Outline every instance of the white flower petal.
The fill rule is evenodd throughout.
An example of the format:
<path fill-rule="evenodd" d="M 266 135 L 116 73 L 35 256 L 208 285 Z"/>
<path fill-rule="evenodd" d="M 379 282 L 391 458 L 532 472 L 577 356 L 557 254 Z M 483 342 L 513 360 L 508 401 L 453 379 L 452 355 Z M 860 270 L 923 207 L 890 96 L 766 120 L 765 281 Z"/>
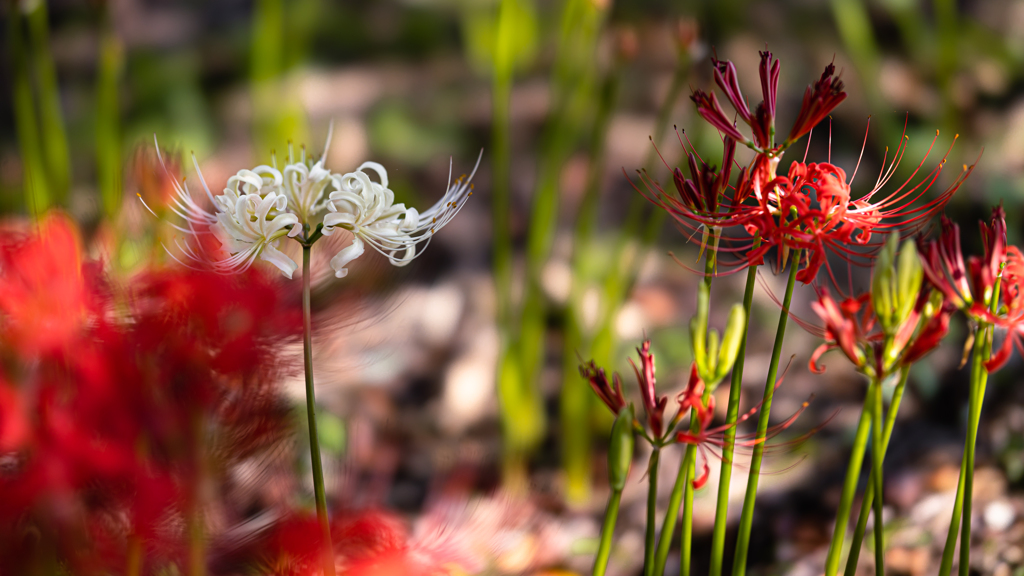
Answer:
<path fill-rule="evenodd" d="M 294 261 L 279 250 L 272 244 L 265 244 L 260 254 L 261 259 L 270 263 L 280 269 L 287 278 L 292 279 L 293 272 L 297 269 L 297 265 Z"/>
<path fill-rule="evenodd" d="M 335 270 L 337 278 L 342 278 L 346 276 L 348 272 L 346 266 L 364 253 L 364 243 L 358 236 L 354 236 L 351 244 L 343 249 L 331 259 L 330 266 Z"/>

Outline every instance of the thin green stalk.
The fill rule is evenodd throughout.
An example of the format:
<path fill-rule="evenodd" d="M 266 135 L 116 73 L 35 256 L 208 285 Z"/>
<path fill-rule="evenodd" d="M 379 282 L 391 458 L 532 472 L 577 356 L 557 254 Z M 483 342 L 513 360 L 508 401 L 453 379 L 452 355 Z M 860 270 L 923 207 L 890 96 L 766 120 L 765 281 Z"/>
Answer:
<path fill-rule="evenodd" d="M 684 501 L 681 531 L 680 576 L 689 576 L 691 571 L 693 518 L 693 499 L 694 491 L 693 480 L 695 476 L 695 451 L 689 450 L 690 455 L 686 472 L 686 480 L 684 488 Z M 688 448 L 692 448 L 691 444 Z"/>
<path fill-rule="evenodd" d="M 577 354 L 593 358 L 591 349 L 592 334 L 582 325 L 579 307 L 587 281 L 583 264 L 585 251 L 593 239 L 598 214 L 600 185 L 603 180 L 605 144 L 610 121 L 617 99 L 622 71 L 625 67 L 625 59 L 618 58 L 613 68 L 608 73 L 602 85 L 601 93 L 590 136 L 588 172 L 584 195 L 577 214 L 574 241 L 572 286 L 565 316 L 562 389 L 560 401 L 562 458 L 566 481 L 566 498 L 568 502 L 582 504 L 590 499 L 592 465 L 591 460 L 591 429 L 590 418 L 594 404 L 592 390 L 579 376 Z"/>
<path fill-rule="evenodd" d="M 953 511 L 949 527 L 938 574 L 941 576 L 950 576 L 952 568 L 952 563 L 960 527 L 963 503 L 966 462 L 967 455 L 965 451 L 962 457 L 961 467 L 958 482 Z M 973 390 L 971 395 L 973 404 Z"/>
<path fill-rule="evenodd" d="M 984 361 L 991 356 L 993 330 L 990 325 L 982 329 L 982 353 L 973 361 L 978 365 L 975 374 L 976 381 L 974 397 L 974 404 L 971 410 L 967 438 L 965 448 L 964 484 L 959 576 L 967 576 L 970 568 L 970 553 L 974 474 L 976 441 L 985 394 L 988 376 L 988 372 L 984 365 Z"/>
<path fill-rule="evenodd" d="M 22 27 L 22 21 L 16 8 L 8 17 L 8 39 L 13 65 L 12 100 L 15 124 L 23 168 L 23 188 L 25 196 L 25 205 L 29 214 L 37 217 L 43 214 L 52 202 L 37 118 L 36 99 L 33 93 L 28 58 Z"/>
<path fill-rule="evenodd" d="M 538 400 L 531 384 L 521 377 L 518 348 L 515 344 L 515 322 L 512 303 L 512 257 L 513 249 L 510 226 L 511 200 L 509 189 L 511 153 L 510 134 L 510 101 L 516 46 L 516 0 L 502 0 L 497 14 L 497 33 L 495 38 L 492 89 L 492 145 L 493 175 L 492 190 L 493 254 L 497 307 L 497 318 L 501 339 L 497 378 L 497 386 L 504 440 L 503 470 L 507 485 L 525 485 L 525 452 L 536 434 L 535 430 L 543 427 L 542 412 L 537 411 Z"/>
<path fill-rule="evenodd" d="M 757 266 L 752 265 L 748 269 L 743 301 L 745 316 L 744 330 L 738 354 L 732 372 L 727 412 L 725 434 L 713 532 L 709 576 L 720 576 L 723 562 L 727 524 L 729 497 L 736 431 L 735 424 L 738 418 L 748 329 L 757 270 Z M 755 239 L 755 248 L 760 244 L 759 239 Z"/>
<path fill-rule="evenodd" d="M 961 523 L 967 524 L 967 503 L 969 492 L 967 491 L 968 475 L 973 476 L 973 444 L 970 440 L 970 428 L 976 412 L 980 418 L 980 405 L 983 399 L 984 384 L 983 379 L 987 381 L 987 373 L 983 367 L 985 341 L 988 340 L 988 330 L 985 325 L 977 329 L 972 354 L 968 415 L 969 419 L 969 429 L 965 444 L 955 501 L 939 571 L 940 576 L 947 576 L 951 573 L 957 538 L 960 533 Z M 964 554 L 961 548 L 961 564 L 964 564 Z M 967 565 L 969 569 L 969 556 Z M 971 451 L 967 450 L 970 445 Z M 971 481 L 973 487 L 973 477 Z"/>
<path fill-rule="evenodd" d="M 122 198 L 122 173 L 120 121 L 118 91 L 123 59 L 122 46 L 112 26 L 107 26 L 101 38 L 101 52 L 97 82 L 95 120 L 97 177 L 104 217 L 111 221 L 120 209 Z"/>
<path fill-rule="evenodd" d="M 325 576 L 335 576 L 335 566 L 326 501 L 322 462 L 317 429 L 312 356 L 311 331 L 310 244 L 303 243 L 303 337 L 306 403 L 316 511 L 323 541 L 322 560 Z"/>
<path fill-rule="evenodd" d="M 538 175 L 530 209 L 529 226 L 526 236 L 526 260 L 523 304 L 516 319 L 519 323 L 513 349 L 517 354 L 521 386 L 530 386 L 523 393 L 527 401 L 524 405 L 536 413 L 521 421 L 536 423 L 536 428 L 522 430 L 522 451 L 531 452 L 543 438 L 544 431 L 543 404 L 537 384 L 545 356 L 546 314 L 549 306 L 541 282 L 542 270 L 549 257 L 557 230 L 560 193 L 559 181 L 565 161 L 571 153 L 592 108 L 595 76 L 594 53 L 602 24 L 607 11 L 604 6 L 587 0 L 568 0 L 563 8 L 558 49 L 551 80 L 551 87 L 553 103 L 544 128 L 538 156 Z"/>
<path fill-rule="evenodd" d="M 32 67 L 38 86 L 38 97 L 40 129 L 42 134 L 41 145 L 47 172 L 47 177 L 53 199 L 57 203 L 64 203 L 70 184 L 70 157 L 67 137 L 61 104 L 57 74 L 49 43 L 49 31 L 48 12 L 45 0 L 32 3 L 35 7 L 26 14 L 32 57 Z"/>
<path fill-rule="evenodd" d="M 612 540 L 622 494 L 621 490 L 613 490 L 612 494 L 607 506 L 601 532 L 599 547 L 592 572 L 592 576 L 604 576 L 609 560 L 612 544 Z"/>
<path fill-rule="evenodd" d="M 648 469 L 648 478 L 647 521 L 645 539 L 644 568 L 644 576 L 661 576 L 654 569 L 654 555 L 655 551 L 657 499 L 658 469 L 660 457 L 660 447 L 654 447 L 649 460 Z"/>
<path fill-rule="evenodd" d="M 837 511 L 836 522 L 826 561 L 826 576 L 834 576 L 838 572 L 842 548 L 845 537 L 850 514 L 866 451 L 871 425 L 871 407 L 872 397 L 870 389 L 866 395 L 859 420 L 842 490 L 840 503 Z"/>
<path fill-rule="evenodd" d="M 689 571 L 689 560 L 690 542 L 692 538 L 692 471 L 695 461 L 695 446 L 688 444 L 675 481 L 664 520 L 655 558 L 654 571 L 655 575 L 661 575 L 664 571 L 680 511 L 680 506 L 684 506 L 684 514 L 689 514 L 688 518 L 684 518 L 681 536 L 681 551 L 687 560 L 680 565 Z M 716 251 L 709 246 L 705 263 L 705 274 L 702 281 L 709 289 L 713 279 L 716 260 Z M 690 431 L 695 433 L 699 424 L 696 418 L 696 412 L 691 410 Z M 703 402 L 707 402 L 712 390 L 708 385 L 703 396 Z M 712 238 L 711 246 L 715 246 Z M 701 313 L 707 314 L 707 309 Z"/>
<path fill-rule="evenodd" d="M 879 576 L 884 576 L 884 552 L 883 493 L 883 438 L 883 409 L 882 386 L 881 380 L 876 378 L 871 385 L 870 393 L 873 397 L 872 404 L 872 475 L 876 496 L 874 503 L 875 563 L 875 573 Z"/>
<path fill-rule="evenodd" d="M 784 298 L 765 387 L 755 440 L 756 444 L 753 451 L 738 533 L 732 576 L 741 576 L 745 574 L 756 497 L 764 448 L 763 440 L 766 436 L 778 369 L 795 283 L 796 270 L 799 262 L 799 253 L 792 255 L 791 267 Z"/>
<path fill-rule="evenodd" d="M 848 576 L 855 576 L 860 552 L 875 493 L 874 477 L 872 472 L 864 496 L 858 521 L 851 543 L 851 547 L 844 574 Z M 883 458 L 887 450 L 907 381 L 910 367 L 905 365 L 901 372 L 899 381 L 895 388 L 886 419 L 882 450 Z"/>

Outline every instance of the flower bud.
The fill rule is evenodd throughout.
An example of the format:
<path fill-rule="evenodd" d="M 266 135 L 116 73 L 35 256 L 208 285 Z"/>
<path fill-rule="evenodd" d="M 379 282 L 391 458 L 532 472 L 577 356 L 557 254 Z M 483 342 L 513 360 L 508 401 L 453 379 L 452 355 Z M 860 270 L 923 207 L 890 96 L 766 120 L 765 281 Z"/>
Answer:
<path fill-rule="evenodd" d="M 698 367 L 698 373 L 703 377 L 707 374 L 712 374 L 707 351 L 708 329 L 709 289 L 705 283 L 701 282 L 698 291 L 697 313 L 690 321 L 690 334 L 693 357 Z"/>
<path fill-rule="evenodd" d="M 875 314 L 884 330 L 888 333 L 894 329 L 896 324 L 896 282 L 894 266 L 898 244 L 898 235 L 891 235 L 876 259 L 872 275 L 871 296 Z"/>
<path fill-rule="evenodd" d="M 634 416 L 631 404 L 623 408 L 619 413 L 613 425 L 611 433 L 608 458 L 609 484 L 614 491 L 622 491 L 627 480 L 632 461 L 635 440 L 633 426 Z"/>
<path fill-rule="evenodd" d="M 746 327 L 746 316 L 742 305 L 736 304 L 731 309 L 719 352 L 716 370 L 716 382 L 722 380 L 732 368 L 737 358 L 740 347 L 744 339 Z"/>
<path fill-rule="evenodd" d="M 923 280 L 923 269 L 916 248 L 915 242 L 908 240 L 903 245 L 899 254 L 896 275 L 897 312 L 896 325 L 902 324 L 910 315 L 917 301 Z"/>

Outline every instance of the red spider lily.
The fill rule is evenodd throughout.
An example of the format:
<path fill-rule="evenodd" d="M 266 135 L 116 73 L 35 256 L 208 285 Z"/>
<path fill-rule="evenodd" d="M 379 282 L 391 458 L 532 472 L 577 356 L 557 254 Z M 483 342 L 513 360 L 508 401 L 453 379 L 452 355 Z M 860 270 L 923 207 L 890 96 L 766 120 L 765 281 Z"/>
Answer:
<path fill-rule="evenodd" d="M 760 52 L 761 62 L 759 69 L 763 100 L 755 113 L 751 114 L 739 86 L 734 65 L 730 62 L 713 59 L 715 82 L 730 101 L 741 119 L 751 128 L 754 135 L 754 144 L 760 152 L 774 156 L 811 130 L 846 98 L 842 82 L 836 77 L 834 64 L 827 65 L 819 80 L 806 89 L 801 109 L 786 141 L 772 148 L 771 137 L 774 132 L 775 109 L 779 70 L 779 63 L 769 51 Z M 700 115 L 723 134 L 749 146 L 750 142 L 729 120 L 713 92 L 709 94 L 696 89 L 691 97 Z"/>
<path fill-rule="evenodd" d="M 654 356 L 650 351 L 650 340 L 646 339 L 637 350 L 641 360 L 641 368 L 637 367 L 636 363 L 631 358 L 629 361 L 636 375 L 648 421 L 648 426 L 655 438 L 661 438 L 664 434 L 664 414 L 668 398 L 664 396 L 658 397 L 656 393 L 655 362 Z"/>
<path fill-rule="evenodd" d="M 665 435 L 667 430 L 671 430 L 678 421 L 685 407 L 683 406 L 667 427 L 665 421 L 665 411 L 668 401 L 668 396 L 656 396 L 655 356 L 650 352 L 650 340 L 646 338 L 637 350 L 640 360 L 639 367 L 633 359 L 629 360 L 634 371 L 641 394 L 647 420 L 647 427 L 654 441 L 660 441 Z M 597 395 L 616 416 L 627 403 L 623 394 L 621 380 L 618 374 L 614 372 L 610 386 L 605 370 L 600 368 L 592 360 L 580 365 L 580 374 L 587 379 Z"/>
<path fill-rule="evenodd" d="M 715 451 L 726 447 L 724 433 L 752 417 L 760 408 L 760 403 L 738 418 L 735 423 L 716 427 L 711 427 L 715 411 L 715 396 L 709 396 L 706 403 L 702 399 L 704 384 L 697 374 L 696 363 L 691 366 L 690 377 L 686 389 L 680 396 L 682 405 L 693 410 L 692 416 L 698 424 L 695 433 L 688 430 L 677 432 L 675 438 L 677 442 L 695 446 L 700 454 L 702 460 L 701 473 L 692 480 L 694 489 L 702 488 L 709 478 L 710 468 L 708 453 L 722 460 L 721 454 Z M 734 447 L 751 448 L 772 439 L 790 426 L 808 406 L 809 402 L 804 402 L 799 410 L 781 423 L 769 428 L 765 437 L 758 439 L 756 433 L 737 435 L 734 441 Z M 813 431 L 788 445 L 801 442 L 819 429 Z M 789 366 L 776 383 L 776 388 L 780 386 Z"/>
<path fill-rule="evenodd" d="M 1024 337 L 1024 274 L 1024 256 L 1019 248 L 1015 246 L 1008 246 L 1006 250 L 1006 257 L 1002 272 L 1001 287 L 1003 304 L 1005 304 L 1004 314 L 992 319 L 996 326 L 1003 328 L 1007 331 L 1002 344 L 986 363 L 986 368 L 990 373 L 999 369 L 1008 361 L 1014 345 L 1024 356 L 1024 345 L 1022 341 Z"/>
<path fill-rule="evenodd" d="M 811 303 L 812 308 L 825 323 L 825 343 L 819 346 L 813 353 L 809 363 L 810 371 L 821 374 L 826 370 L 818 364 L 820 357 L 829 350 L 839 348 L 856 367 L 863 368 L 869 360 L 863 348 L 875 323 L 875 319 L 871 309 L 870 294 L 866 293 L 855 299 L 846 299 L 839 305 L 831 297 L 827 289 L 820 288 L 818 301 Z M 870 338 L 877 341 L 881 335 L 876 334 Z"/>
<path fill-rule="evenodd" d="M 579 369 L 581 376 L 587 379 L 594 391 L 609 409 L 614 414 L 618 414 L 626 404 L 623 392 L 621 379 L 617 373 L 613 373 L 613 379 L 614 387 L 609 384 L 605 370 L 596 366 L 593 360 L 586 363 L 581 363 Z"/>
<path fill-rule="evenodd" d="M 928 287 L 923 287 L 912 311 L 895 332 L 890 343 L 886 344 L 884 335 L 880 329 L 872 306 L 870 293 L 865 293 L 855 298 L 847 298 L 838 303 L 833 299 L 826 288 L 818 289 L 818 300 L 811 303 L 811 307 L 824 323 L 823 337 L 825 342 L 815 349 L 809 362 L 809 369 L 816 374 L 825 373 L 825 367 L 819 363 L 821 356 L 832 349 L 840 349 L 859 371 L 881 376 L 890 372 L 895 365 L 908 365 L 919 360 L 936 347 L 948 332 L 949 320 L 955 308 L 945 303 L 931 301 L 932 290 Z M 808 330 L 816 334 L 820 332 L 817 327 L 809 326 Z"/>
<path fill-rule="evenodd" d="M 835 77 L 835 65 L 831 63 L 826 67 L 819 80 L 812 86 L 806 88 L 800 111 L 788 137 L 786 143 L 793 142 L 809 132 L 846 98 L 842 81 Z"/>
<path fill-rule="evenodd" d="M 763 262 L 764 256 L 774 249 L 778 254 L 777 269 L 783 269 L 791 252 L 801 254 L 797 279 L 806 285 L 815 281 L 821 268 L 827 267 L 832 284 L 837 284 L 829 263 L 829 254 L 834 254 L 852 265 L 867 266 L 883 244 L 873 236 L 897 233 L 904 237 L 917 233 L 945 204 L 974 168 L 966 166 L 954 182 L 933 200 L 922 200 L 939 176 L 946 158 L 915 182 L 936 141 L 907 180 L 891 192 L 882 193 L 907 150 L 905 133 L 888 167 L 886 161 L 873 188 L 855 200 L 850 190 L 856 167 L 848 181 L 845 170 L 831 163 L 794 162 L 785 177 L 775 173 L 785 148 L 804 135 L 846 97 L 831 63 L 818 81 L 806 91 L 799 117 L 786 141 L 769 148 L 772 139 L 779 64 L 769 52 L 761 52 L 760 76 L 764 103 L 752 114 L 740 90 L 733 64 L 713 58 L 715 82 L 734 106 L 740 119 L 751 127 L 755 144 L 751 144 L 728 119 L 714 95 L 697 90 L 692 97 L 702 117 L 722 133 L 725 144 L 724 165 L 720 173 L 693 152 L 687 151 L 691 179 L 686 179 L 678 168 L 673 170 L 673 180 L 679 197 L 669 194 L 645 172 L 639 173 L 643 186 L 633 186 L 650 201 L 669 212 L 686 233 L 703 233 L 702 245 L 713 230 L 720 274 L 729 274 Z M 756 153 L 750 165 L 740 168 L 736 184 L 729 185 L 736 142 L 755 147 Z M 722 233 L 728 229 L 743 229 L 741 236 Z"/>
<path fill-rule="evenodd" d="M 982 235 L 984 243 L 984 259 L 972 255 L 965 266 L 960 246 L 959 226 L 944 216 L 941 220 L 941 233 L 939 238 L 928 241 L 920 238 L 918 248 L 925 274 L 931 284 L 941 291 L 949 302 L 972 317 L 987 321 L 996 320 L 990 312 L 996 281 L 1007 258 L 1005 214 L 1001 206 L 993 208 L 991 224 L 981 223 Z"/>
<path fill-rule="evenodd" d="M 0 336 L 20 354 L 35 355 L 65 348 L 80 332 L 90 307 L 90 295 L 87 288 L 80 255 L 81 249 L 77 229 L 67 217 L 57 213 L 51 213 L 40 222 L 38 231 L 30 235 L 6 240 L 0 247 Z"/>
<path fill-rule="evenodd" d="M 431 576 L 449 573 L 443 567 L 454 559 L 422 542 L 410 538 L 400 519 L 392 514 L 377 509 L 354 512 L 340 512 L 331 521 L 333 550 L 339 574 L 351 576 Z M 314 515 L 296 513 L 289 515 L 275 525 L 250 554 L 255 553 L 261 557 L 261 568 L 277 576 L 310 576 L 320 573 L 321 533 Z"/>
<path fill-rule="evenodd" d="M 297 332 L 298 316 L 287 305 L 276 284 L 255 271 L 234 278 L 178 269 L 145 274 L 117 298 L 119 313 L 113 314 L 115 295 L 93 264 L 83 262 L 75 228 L 65 217 L 49 216 L 38 232 L 0 247 L 0 310 L 3 314 L 0 334 L 12 342 L 14 355 L 5 359 L 6 382 L 0 382 L 0 449 L 5 461 L 0 480 L 0 564 L 35 572 L 46 554 L 79 573 L 114 573 L 124 568 L 129 542 L 142 542 L 148 567 L 151 555 L 180 548 L 180 534 L 160 532 L 159 526 L 178 514 L 205 481 L 201 460 L 227 465 L 281 440 L 289 427 L 289 412 L 272 384 L 278 367 L 278 347 Z M 15 340 L 32 327 L 41 327 L 34 341 Z"/>

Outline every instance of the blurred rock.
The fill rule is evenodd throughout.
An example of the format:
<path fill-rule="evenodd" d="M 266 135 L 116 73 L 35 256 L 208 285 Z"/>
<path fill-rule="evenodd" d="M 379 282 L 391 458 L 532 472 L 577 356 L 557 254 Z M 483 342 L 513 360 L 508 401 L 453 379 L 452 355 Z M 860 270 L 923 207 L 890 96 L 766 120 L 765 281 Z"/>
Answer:
<path fill-rule="evenodd" d="M 983 516 L 986 527 L 996 532 L 1002 532 L 1009 528 L 1013 523 L 1016 517 L 1016 512 L 1011 504 L 1004 500 L 998 500 L 988 504 L 984 510 Z"/>

